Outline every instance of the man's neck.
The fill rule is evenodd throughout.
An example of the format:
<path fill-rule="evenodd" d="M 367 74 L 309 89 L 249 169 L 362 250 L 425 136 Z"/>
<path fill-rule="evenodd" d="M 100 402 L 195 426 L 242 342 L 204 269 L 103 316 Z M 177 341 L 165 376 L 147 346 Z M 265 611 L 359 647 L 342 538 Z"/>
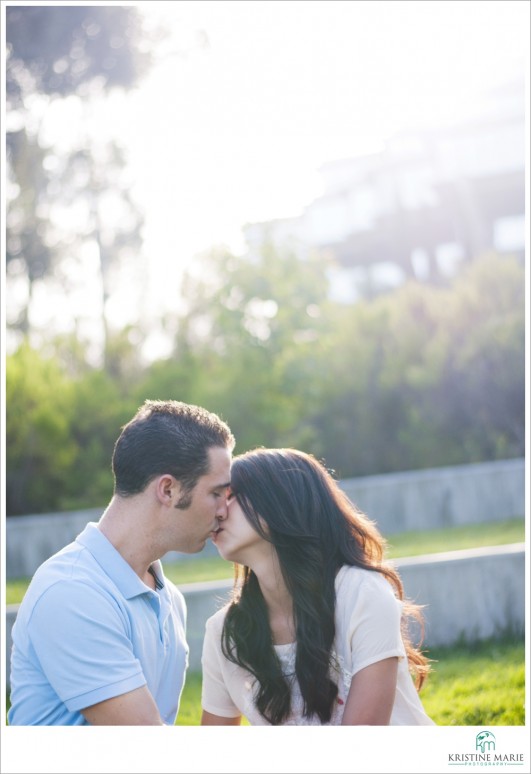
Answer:
<path fill-rule="evenodd" d="M 142 580 L 149 585 L 154 581 L 149 571 L 150 564 L 158 558 L 154 549 L 151 535 L 146 525 L 150 522 L 146 517 L 146 509 L 145 504 L 141 503 L 138 497 L 124 498 L 115 495 L 100 519 L 98 523 L 98 528 Z"/>

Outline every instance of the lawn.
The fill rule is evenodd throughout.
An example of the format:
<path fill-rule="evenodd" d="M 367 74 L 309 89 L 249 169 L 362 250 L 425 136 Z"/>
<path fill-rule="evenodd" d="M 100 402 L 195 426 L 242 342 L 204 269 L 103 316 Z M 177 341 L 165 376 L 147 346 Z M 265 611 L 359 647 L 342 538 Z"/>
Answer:
<path fill-rule="evenodd" d="M 462 645 L 449 648 L 432 648 L 427 655 L 434 660 L 433 671 L 421 692 L 422 701 L 427 712 L 439 725 L 476 725 L 481 726 L 504 725 L 525 725 L 525 645 L 523 641 L 486 641 L 472 645 Z"/>
<path fill-rule="evenodd" d="M 497 545 L 506 545 L 525 541 L 525 521 L 522 517 L 508 520 L 483 523 L 479 525 L 465 525 L 456 527 L 426 531 L 412 531 L 388 536 L 388 558 L 397 558 L 415 556 L 426 554 Z"/>
<path fill-rule="evenodd" d="M 525 697 L 525 647 L 522 641 L 486 641 L 472 645 L 432 649 L 426 653 L 433 661 L 433 671 L 420 694 L 427 713 L 439 726 L 464 726 L 525 725 L 524 701 Z M 196 726 L 200 724 L 201 712 L 201 673 L 193 672 L 187 675 L 176 726 Z M 250 725 L 244 718 L 241 725 Z M 10 707 L 8 696 L 6 711 Z"/>
<path fill-rule="evenodd" d="M 486 546 L 507 544 L 525 541 L 525 521 L 521 517 L 509 520 L 482 524 L 480 531 L 477 525 L 468 525 L 437 530 L 408 532 L 389 536 L 387 557 L 391 559 L 433 553 Z M 216 556 L 212 557 L 198 557 L 174 563 L 164 562 L 164 571 L 168 578 L 178 585 L 233 577 L 233 565 Z M 29 582 L 27 578 L 6 581 L 6 604 L 16 604 L 21 601 Z"/>
<path fill-rule="evenodd" d="M 524 725 L 525 669 L 525 648 L 523 642 L 505 641 L 432 649 L 426 653 L 433 661 L 433 672 L 420 693 L 425 709 L 438 725 L 461 726 Z M 508 544 L 525 541 L 525 520 L 516 518 L 507 521 L 482 524 L 479 531 L 476 524 L 439 530 L 405 533 L 389 536 L 387 555 L 389 559 L 485 546 Z M 175 563 L 164 562 L 165 574 L 178 585 L 233 577 L 233 565 L 217 557 L 198 557 Z M 201 673 L 188 673 L 182 698 L 177 725 L 200 725 Z M 6 604 L 15 604 L 21 601 L 29 582 L 27 578 L 6 581 Z"/>
<path fill-rule="evenodd" d="M 464 726 L 525 725 L 524 701 L 525 697 L 525 648 L 523 642 L 507 641 L 503 642 L 489 641 L 471 645 L 432 649 L 427 654 L 433 661 L 433 670 L 420 694 L 427 713 L 439 726 Z M 201 673 L 188 674 L 181 701 L 179 716 L 176 725 L 199 725 L 201 714 Z"/>

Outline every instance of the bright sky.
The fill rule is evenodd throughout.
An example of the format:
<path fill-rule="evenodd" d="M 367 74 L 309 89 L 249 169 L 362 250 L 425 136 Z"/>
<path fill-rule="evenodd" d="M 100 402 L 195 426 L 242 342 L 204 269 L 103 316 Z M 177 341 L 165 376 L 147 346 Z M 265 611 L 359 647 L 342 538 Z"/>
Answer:
<path fill-rule="evenodd" d="M 174 308 L 182 270 L 197 252 L 222 242 L 237 250 L 242 248 L 241 227 L 244 223 L 296 215 L 320 193 L 319 166 L 328 161 L 378 150 L 388 137 L 405 128 L 449 121 L 466 111 L 482 93 L 516 72 L 523 73 L 529 45 L 529 3 L 518 0 L 424 0 L 184 0 L 180 2 L 137 2 L 150 22 L 162 21 L 172 37 L 159 52 L 188 50 L 187 56 L 166 55 L 135 91 L 110 97 L 87 130 L 94 134 L 111 132 L 128 150 L 135 193 L 146 214 L 145 243 L 147 306 L 154 313 Z M 80 106 L 73 101 L 49 112 L 50 139 L 71 141 L 73 120 L 79 119 Z M 131 289 L 124 286 L 123 297 L 116 298 L 115 313 L 117 321 L 131 308 Z M 198 30 L 206 32 L 208 47 L 198 46 Z M 94 304 L 83 291 L 86 305 Z M 78 309 L 83 297 L 74 299 Z"/>
<path fill-rule="evenodd" d="M 144 3 L 146 16 L 160 15 L 179 43 L 188 46 L 196 28 L 206 30 L 210 48 L 191 52 L 188 59 L 170 58 L 147 79 L 136 95 L 129 98 L 134 121 L 124 112 L 123 136 L 130 145 L 143 195 L 150 201 L 154 228 L 192 248 L 232 237 L 244 222 L 295 214 L 319 192 L 318 166 L 327 161 L 378 149 L 387 137 L 407 126 L 452 119 L 482 92 L 522 67 L 528 36 L 529 3 L 519 1 L 425 2 L 341 0 L 251 0 L 193 0 L 189 2 Z"/>

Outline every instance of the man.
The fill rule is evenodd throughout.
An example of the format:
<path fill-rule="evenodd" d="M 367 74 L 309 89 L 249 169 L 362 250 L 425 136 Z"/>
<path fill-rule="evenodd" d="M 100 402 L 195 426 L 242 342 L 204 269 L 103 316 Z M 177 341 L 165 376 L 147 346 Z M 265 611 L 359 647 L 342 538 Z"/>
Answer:
<path fill-rule="evenodd" d="M 175 401 L 147 401 L 123 428 L 113 451 L 114 495 L 98 523 L 89 523 L 76 540 L 46 561 L 35 574 L 20 607 L 13 630 L 13 648 L 11 658 L 11 706 L 8 717 L 9 725 L 162 725 L 175 723 L 187 665 L 188 648 L 185 637 L 186 611 L 183 595 L 164 576 L 160 558 L 171 549 L 192 554 L 200 551 L 217 525 L 217 517 L 226 516 L 231 457 L 235 442 L 229 427 L 217 416 L 202 408 Z"/>

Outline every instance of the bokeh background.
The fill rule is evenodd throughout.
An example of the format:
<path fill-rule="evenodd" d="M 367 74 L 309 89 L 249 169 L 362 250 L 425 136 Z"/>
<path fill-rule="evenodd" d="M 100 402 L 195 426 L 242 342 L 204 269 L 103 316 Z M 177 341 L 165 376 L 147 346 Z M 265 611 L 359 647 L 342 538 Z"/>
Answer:
<path fill-rule="evenodd" d="M 5 5 L 5 281 L 3 293 L 6 388 L 6 498 L 7 516 L 103 506 L 113 493 L 109 459 L 120 428 L 146 398 L 173 398 L 206 406 L 227 419 L 237 438 L 237 454 L 258 445 L 299 447 L 320 457 L 340 478 L 524 456 L 525 448 L 525 176 L 529 54 L 529 3 L 518 0 L 442 2 L 270 1 L 197 0 L 126 5 Z"/>

